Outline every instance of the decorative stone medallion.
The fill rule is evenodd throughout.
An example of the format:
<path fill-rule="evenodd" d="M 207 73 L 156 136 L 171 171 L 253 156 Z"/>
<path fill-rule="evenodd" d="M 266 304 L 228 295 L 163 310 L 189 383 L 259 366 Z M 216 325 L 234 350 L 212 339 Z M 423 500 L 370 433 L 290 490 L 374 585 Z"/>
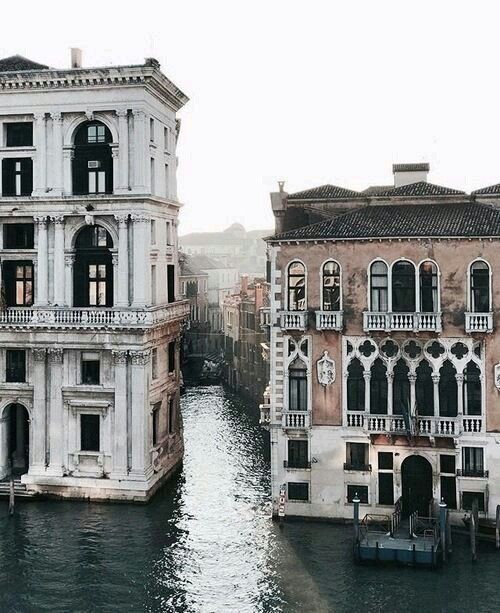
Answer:
<path fill-rule="evenodd" d="M 328 356 L 328 351 L 325 350 L 323 353 L 323 357 L 317 362 L 317 370 L 318 382 L 325 387 L 333 383 L 334 383 L 336 376 L 335 361 Z"/>

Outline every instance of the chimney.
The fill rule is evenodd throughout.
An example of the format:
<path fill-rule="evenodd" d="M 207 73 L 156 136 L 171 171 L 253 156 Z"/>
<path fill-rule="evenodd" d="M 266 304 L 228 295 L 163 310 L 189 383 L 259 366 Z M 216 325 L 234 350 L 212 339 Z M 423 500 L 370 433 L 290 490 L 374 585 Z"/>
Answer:
<path fill-rule="evenodd" d="M 245 293 L 245 295 L 248 291 L 248 287 L 249 279 L 247 274 L 245 274 L 241 276 L 241 293 Z"/>
<path fill-rule="evenodd" d="M 255 287 L 255 309 L 256 311 L 262 307 L 263 305 L 263 288 L 261 284 L 256 284 Z"/>
<path fill-rule="evenodd" d="M 272 192 L 270 193 L 272 209 L 275 219 L 275 232 L 278 233 L 284 231 L 284 223 L 287 204 L 287 199 L 288 195 L 284 188 L 286 182 L 282 181 L 278 181 L 278 192 Z"/>
<path fill-rule="evenodd" d="M 406 164 L 393 164 L 394 184 L 395 188 L 418 182 L 427 182 L 427 175 L 430 169 L 429 163 L 408 163 Z"/>
<path fill-rule="evenodd" d="M 82 68 L 82 50 L 78 48 L 71 48 L 71 68 L 73 69 Z"/>

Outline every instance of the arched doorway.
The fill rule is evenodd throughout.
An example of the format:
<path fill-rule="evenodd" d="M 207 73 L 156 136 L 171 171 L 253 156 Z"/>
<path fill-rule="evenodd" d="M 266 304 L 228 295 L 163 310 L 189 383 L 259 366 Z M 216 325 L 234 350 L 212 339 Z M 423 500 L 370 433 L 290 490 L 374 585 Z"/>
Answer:
<path fill-rule="evenodd" d="M 14 475 L 21 475 L 29 471 L 29 415 L 27 409 L 22 405 L 18 403 L 10 403 L 4 410 L 2 415 L 1 426 L 2 427 L 0 469 L 3 477 L 9 476 L 11 469 Z"/>
<path fill-rule="evenodd" d="M 74 307 L 113 307 L 113 271 L 111 249 L 114 245 L 110 234 L 104 227 L 97 225 L 91 225 L 83 228 L 76 237 L 75 246 L 75 256 L 73 286 L 74 300 Z"/>
<path fill-rule="evenodd" d="M 406 517 L 415 511 L 421 516 L 427 517 L 429 513 L 429 502 L 433 496 L 432 479 L 432 468 L 430 464 L 424 457 L 417 455 L 411 455 L 404 460 L 402 464 L 402 491 L 403 513 Z"/>

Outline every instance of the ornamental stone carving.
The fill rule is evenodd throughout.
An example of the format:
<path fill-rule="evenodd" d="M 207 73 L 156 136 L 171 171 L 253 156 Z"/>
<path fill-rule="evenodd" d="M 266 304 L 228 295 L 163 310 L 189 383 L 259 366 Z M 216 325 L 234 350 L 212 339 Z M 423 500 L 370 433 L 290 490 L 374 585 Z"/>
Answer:
<path fill-rule="evenodd" d="M 32 353 L 34 361 L 45 361 L 47 350 L 46 348 L 34 348 L 33 350 L 32 348 Z"/>
<path fill-rule="evenodd" d="M 335 364 L 334 360 L 329 357 L 328 353 L 329 352 L 325 350 L 321 359 L 317 363 L 317 370 L 318 382 L 325 387 L 330 385 L 335 382 L 336 375 L 336 371 Z"/>
<path fill-rule="evenodd" d="M 128 351 L 126 350 L 112 350 L 112 353 L 114 364 L 125 364 L 127 363 Z"/>
<path fill-rule="evenodd" d="M 51 219 L 56 225 L 60 225 L 64 224 L 65 219 L 64 215 L 58 214 L 57 215 L 53 215 L 52 214 Z"/>
<path fill-rule="evenodd" d="M 33 219 L 34 219 L 34 223 L 41 226 L 45 226 L 46 222 L 47 224 L 48 217 L 46 216 L 34 216 Z"/>
<path fill-rule="evenodd" d="M 53 122 L 60 123 L 62 122 L 62 114 L 59 112 L 53 112 L 55 113 L 51 113 L 51 118 Z"/>
<path fill-rule="evenodd" d="M 128 110 L 124 109 L 115 110 L 117 117 L 122 118 L 126 118 L 128 115 Z"/>
<path fill-rule="evenodd" d="M 118 214 L 114 216 L 114 217 L 119 227 L 125 227 L 127 226 L 128 218 L 128 214 Z"/>
<path fill-rule="evenodd" d="M 134 350 L 129 352 L 130 357 L 132 365 L 145 365 L 149 362 L 150 354 L 150 350 L 138 351 Z"/>
<path fill-rule="evenodd" d="M 61 348 L 49 348 L 48 350 L 49 360 L 50 362 L 55 363 L 62 363 L 63 359 L 63 349 Z"/>
<path fill-rule="evenodd" d="M 150 222 L 150 218 L 148 215 L 144 214 L 132 214 L 131 216 L 131 220 L 136 224 L 145 223 L 149 224 Z"/>
<path fill-rule="evenodd" d="M 494 379 L 495 385 L 498 390 L 500 390 L 500 363 L 498 364 L 496 364 L 494 368 Z"/>

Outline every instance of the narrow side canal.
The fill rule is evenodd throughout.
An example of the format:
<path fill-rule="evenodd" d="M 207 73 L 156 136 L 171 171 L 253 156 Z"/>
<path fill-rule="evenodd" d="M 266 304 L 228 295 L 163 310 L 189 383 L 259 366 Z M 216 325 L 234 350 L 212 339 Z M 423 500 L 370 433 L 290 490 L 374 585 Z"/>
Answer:
<path fill-rule="evenodd" d="M 266 434 L 258 427 L 257 408 L 218 387 L 190 388 L 183 398 L 186 455 L 182 472 L 146 506 L 110 505 L 69 502 L 42 502 L 18 504 L 15 517 L 7 518 L 7 504 L 0 503 L 0 611 L 45 611 L 149 611 L 219 613 L 273 612 L 422 611 L 493 611 L 498 609 L 500 557 L 491 547 L 481 546 L 479 561 L 473 566 L 465 542 L 456 539 L 452 562 L 445 568 L 435 572 L 408 569 L 355 567 L 351 558 L 351 528 L 323 523 L 289 522 L 282 529 L 270 519 L 269 488 L 269 463 Z"/>

